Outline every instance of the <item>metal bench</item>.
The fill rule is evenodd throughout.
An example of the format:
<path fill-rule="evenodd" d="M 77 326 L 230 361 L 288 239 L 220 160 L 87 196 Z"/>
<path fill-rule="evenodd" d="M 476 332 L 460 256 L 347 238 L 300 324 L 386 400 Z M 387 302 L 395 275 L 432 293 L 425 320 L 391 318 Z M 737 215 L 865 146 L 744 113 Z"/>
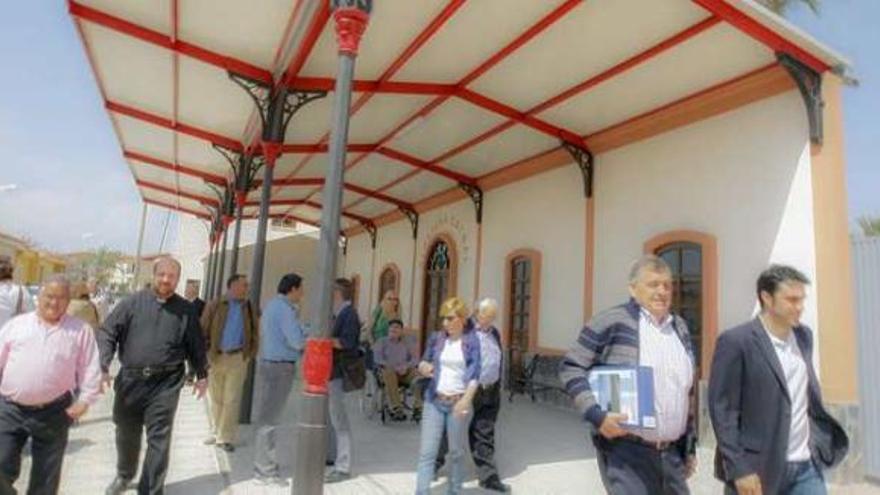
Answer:
<path fill-rule="evenodd" d="M 509 399 L 510 403 L 516 393 L 527 394 L 535 403 L 537 393 L 552 391 L 560 392 L 565 394 L 565 390 L 558 377 L 558 370 L 564 356 L 542 355 L 536 352 L 527 363 L 519 376 L 511 376 Z"/>

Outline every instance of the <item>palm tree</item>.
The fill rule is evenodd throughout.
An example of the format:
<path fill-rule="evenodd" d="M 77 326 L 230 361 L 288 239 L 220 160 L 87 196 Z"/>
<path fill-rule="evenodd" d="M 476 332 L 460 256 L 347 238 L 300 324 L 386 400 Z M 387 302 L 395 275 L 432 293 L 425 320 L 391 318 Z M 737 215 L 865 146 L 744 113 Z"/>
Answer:
<path fill-rule="evenodd" d="M 880 236 L 880 216 L 870 216 L 867 215 L 860 217 L 857 221 L 865 236 Z"/>
<path fill-rule="evenodd" d="M 793 6 L 795 3 L 800 2 L 806 4 L 814 13 L 818 14 L 819 10 L 820 0 L 757 0 L 763 5 L 774 12 L 783 16 L 787 9 Z"/>

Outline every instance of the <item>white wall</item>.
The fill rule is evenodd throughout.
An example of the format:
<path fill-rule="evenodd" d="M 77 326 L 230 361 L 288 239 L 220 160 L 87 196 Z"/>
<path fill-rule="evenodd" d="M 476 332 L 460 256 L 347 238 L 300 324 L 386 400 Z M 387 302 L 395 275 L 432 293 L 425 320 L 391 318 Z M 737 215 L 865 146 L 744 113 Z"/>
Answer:
<path fill-rule="evenodd" d="M 815 280 L 815 249 L 813 229 L 810 151 L 803 104 L 798 92 L 792 91 L 672 132 L 599 156 L 595 184 L 596 211 L 595 308 L 600 309 L 618 303 L 627 297 L 625 282 L 629 263 L 640 255 L 645 241 L 663 232 L 682 229 L 695 230 L 715 235 L 718 242 L 719 270 L 719 331 L 739 323 L 752 316 L 756 303 L 754 287 L 758 273 L 771 262 L 792 264 Z M 804 320 L 815 328 L 817 303 L 814 297 L 808 299 Z"/>
<path fill-rule="evenodd" d="M 499 315 L 506 315 L 505 296 L 507 289 L 504 285 L 507 255 L 524 247 L 542 252 L 541 289 L 538 328 L 538 347 L 567 349 L 583 324 L 583 306 L 586 203 L 581 172 L 572 164 L 522 182 L 518 182 L 489 192 L 486 197 L 483 231 L 484 244 L 481 273 L 481 295 L 496 298 L 500 304 Z M 499 317 L 498 325 L 504 332 L 504 317 Z"/>

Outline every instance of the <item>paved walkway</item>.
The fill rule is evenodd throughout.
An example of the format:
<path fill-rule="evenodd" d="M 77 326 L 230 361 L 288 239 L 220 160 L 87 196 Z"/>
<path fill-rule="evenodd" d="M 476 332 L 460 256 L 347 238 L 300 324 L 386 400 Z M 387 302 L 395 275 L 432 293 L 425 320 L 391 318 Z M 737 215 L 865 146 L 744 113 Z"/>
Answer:
<path fill-rule="evenodd" d="M 572 412 L 542 405 L 536 405 L 519 395 L 512 404 L 504 403 L 499 423 L 498 458 L 502 477 L 513 486 L 515 493 L 534 495 L 555 495 L 603 493 L 593 451 L 588 446 L 583 425 Z M 252 481 L 252 432 L 247 425 L 242 430 L 243 444 L 231 455 L 201 444 L 208 434 L 205 402 L 195 400 L 186 388 L 182 396 L 175 426 L 171 466 L 167 480 L 167 494 L 209 495 L 222 493 L 226 495 L 288 495 L 290 490 L 257 488 Z M 325 487 L 325 493 L 331 495 L 410 494 L 414 492 L 416 455 L 418 448 L 418 427 L 410 423 L 381 425 L 378 419 L 369 420 L 362 416 L 353 393 L 348 404 L 355 438 L 354 467 L 356 477 L 346 482 Z M 72 495 L 99 495 L 114 475 L 115 458 L 114 429 L 110 416 L 111 396 L 102 399 L 78 427 L 72 430 L 63 472 L 61 493 Z M 695 495 L 721 493 L 719 484 L 711 477 L 711 451 L 701 448 L 699 469 L 690 486 Z M 289 424 L 280 430 L 279 445 L 292 445 L 295 440 L 296 403 L 292 399 L 288 405 Z M 880 487 L 862 485 L 831 488 L 834 495 L 880 495 Z M 292 449 L 280 449 L 283 474 L 290 476 Z M 465 494 L 487 493 L 476 487 L 476 482 L 472 477 L 466 484 Z M 20 487 L 26 485 L 30 459 L 25 459 Z M 435 493 L 444 493 L 446 478 L 442 477 L 435 487 Z"/>

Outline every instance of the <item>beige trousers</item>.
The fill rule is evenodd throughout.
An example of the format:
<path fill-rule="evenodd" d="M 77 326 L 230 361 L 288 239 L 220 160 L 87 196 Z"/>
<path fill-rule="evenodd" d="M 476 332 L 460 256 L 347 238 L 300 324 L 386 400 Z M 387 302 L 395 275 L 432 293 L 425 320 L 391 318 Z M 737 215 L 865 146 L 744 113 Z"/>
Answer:
<path fill-rule="evenodd" d="M 382 367 L 382 374 L 386 392 L 390 405 L 394 409 L 402 408 L 402 399 L 399 388 L 399 384 L 406 385 L 412 387 L 418 378 L 418 372 L 413 368 L 409 369 L 405 374 L 398 374 L 397 372 L 386 367 Z M 414 393 L 414 408 L 422 408 L 422 399 L 420 393 Z"/>
<path fill-rule="evenodd" d="M 217 443 L 227 443 L 234 444 L 237 440 L 239 421 L 240 407 L 247 370 L 247 364 L 242 353 L 233 354 L 221 354 L 212 360 L 209 372 L 209 393 L 213 432 L 216 438 Z"/>

